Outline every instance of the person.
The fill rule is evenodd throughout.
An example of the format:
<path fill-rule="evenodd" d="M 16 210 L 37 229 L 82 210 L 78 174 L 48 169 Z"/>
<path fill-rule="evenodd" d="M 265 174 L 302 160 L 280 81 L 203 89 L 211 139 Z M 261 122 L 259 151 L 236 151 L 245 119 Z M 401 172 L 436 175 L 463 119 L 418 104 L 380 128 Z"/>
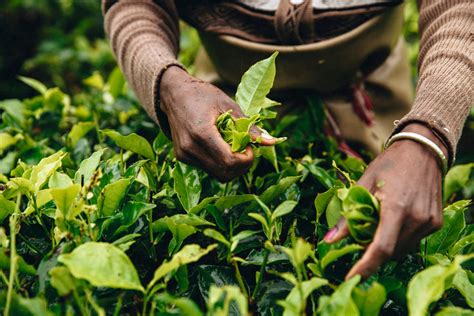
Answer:
<path fill-rule="evenodd" d="M 418 244 L 421 239 L 442 226 L 442 166 L 454 162 L 457 144 L 465 120 L 474 101 L 473 49 L 474 5 L 473 0 L 420 0 L 418 4 L 420 12 L 419 24 L 420 28 L 419 76 L 414 100 L 412 95 L 409 69 L 401 33 L 403 21 L 403 0 L 312 1 L 308 0 L 202 0 L 102 0 L 106 31 L 122 71 L 148 114 L 170 134 L 174 144 L 176 157 L 181 161 L 201 167 L 221 181 L 228 181 L 246 172 L 254 160 L 251 148 L 242 153 L 232 153 L 214 125 L 216 116 L 231 109 L 236 116 L 243 116 L 237 104 L 217 86 L 221 84 L 236 85 L 244 71 L 252 64 L 278 50 L 276 89 L 283 91 L 302 88 L 314 90 L 321 94 L 345 138 L 363 143 L 375 153 L 387 139 L 391 145 L 370 163 L 359 183 L 371 191 L 381 202 L 381 218 L 373 240 L 362 257 L 352 268 L 346 278 L 359 274 L 366 278 L 391 257 L 400 255 Z M 189 74 L 176 59 L 179 44 L 179 17 L 198 29 L 205 50 L 199 54 L 194 75 Z M 324 236 L 327 242 L 336 242 L 348 235 L 347 225 L 342 220 Z M 262 135 L 263 145 L 273 145 L 272 136 Z M 254 128 L 251 133 L 257 138 L 261 132 Z"/>

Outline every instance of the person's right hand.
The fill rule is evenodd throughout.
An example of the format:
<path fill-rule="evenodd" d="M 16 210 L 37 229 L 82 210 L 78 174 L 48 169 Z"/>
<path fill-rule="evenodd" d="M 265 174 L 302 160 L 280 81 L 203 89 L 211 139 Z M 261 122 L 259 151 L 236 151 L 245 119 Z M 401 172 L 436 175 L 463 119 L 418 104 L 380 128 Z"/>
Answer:
<path fill-rule="evenodd" d="M 213 85 L 197 79 L 193 77 L 179 67 L 171 67 L 165 71 L 160 84 L 161 109 L 167 116 L 169 122 L 176 158 L 183 162 L 200 167 L 221 181 L 226 182 L 246 172 L 252 165 L 254 155 L 249 145 L 244 153 L 233 153 L 230 146 L 222 138 L 215 124 L 218 116 L 223 113 L 232 110 L 233 117 L 240 117 L 244 116 L 240 108 L 229 96 Z M 271 136 L 253 127 L 250 132 L 253 138 L 262 137 L 262 145 L 274 145 L 275 141 Z"/>

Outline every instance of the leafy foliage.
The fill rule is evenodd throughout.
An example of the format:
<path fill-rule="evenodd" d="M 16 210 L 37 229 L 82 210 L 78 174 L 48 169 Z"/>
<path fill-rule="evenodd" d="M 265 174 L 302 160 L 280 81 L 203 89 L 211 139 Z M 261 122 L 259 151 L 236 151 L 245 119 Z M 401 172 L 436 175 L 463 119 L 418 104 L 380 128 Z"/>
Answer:
<path fill-rule="evenodd" d="M 255 123 L 278 137 L 289 136 L 288 140 L 272 148 L 254 146 L 256 160 L 248 173 L 224 186 L 200 170 L 175 161 L 171 143 L 141 111 L 118 69 L 106 78 L 96 73 L 85 80 L 78 93 L 70 94 L 28 78 L 22 78 L 37 94 L 30 99 L 0 101 L 0 278 L 0 310 L 13 315 L 111 314 L 176 315 L 342 315 L 412 314 L 470 315 L 473 307 L 472 259 L 474 232 L 469 198 L 472 163 L 453 168 L 445 179 L 443 228 L 422 241 L 418 251 L 399 260 L 388 262 L 370 280 L 362 281 L 358 276 L 344 282 L 344 277 L 371 238 L 378 219 L 378 202 L 364 189 L 355 184 L 365 168 L 365 162 L 341 155 L 334 140 L 324 136 L 324 106 L 317 96 L 310 95 L 300 100 L 302 106 L 273 123 L 265 119 L 275 117 L 268 108 L 276 104 L 266 98 L 273 80 L 275 55 L 245 75 L 235 98 L 250 118 L 234 119 L 229 112 L 220 117 L 221 132 L 236 152 L 255 141 L 248 137 L 249 127 Z M 321 238 L 342 215 L 350 221 L 351 236 L 334 245 L 327 245 Z"/>

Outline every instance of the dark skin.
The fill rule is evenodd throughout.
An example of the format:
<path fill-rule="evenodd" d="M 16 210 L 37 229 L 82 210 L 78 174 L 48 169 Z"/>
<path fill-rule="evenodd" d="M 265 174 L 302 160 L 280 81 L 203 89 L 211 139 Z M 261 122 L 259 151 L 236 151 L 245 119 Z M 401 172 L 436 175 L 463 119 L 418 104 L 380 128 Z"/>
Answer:
<path fill-rule="evenodd" d="M 355 264 L 347 275 L 346 280 L 359 273 L 365 279 L 375 272 L 381 265 L 392 257 L 399 257 L 416 247 L 421 239 L 442 227 L 442 173 L 436 156 L 426 146 L 411 140 L 399 140 L 372 161 L 358 183 L 368 189 L 380 202 L 381 208 L 379 225 L 373 240 L 368 246 L 362 258 Z M 180 161 L 200 167 L 224 183 L 243 174 L 251 167 L 254 156 L 249 146 L 244 153 L 232 153 L 229 146 L 221 137 L 215 125 L 215 121 L 220 114 L 230 110 L 235 117 L 243 116 L 238 105 L 229 97 L 215 86 L 197 79 L 178 67 L 171 67 L 164 73 L 160 87 L 161 108 L 168 118 L 176 156 Z M 447 150 L 443 144 L 430 129 L 421 124 L 413 123 L 405 127 L 403 131 L 421 134 L 436 143 L 447 156 Z M 348 229 L 343 219 L 327 233 L 324 240 L 329 243 L 334 243 L 348 236 Z M 251 132 L 253 137 L 264 136 L 263 145 L 274 145 L 274 140 L 268 135 L 263 135 L 255 127 Z"/>

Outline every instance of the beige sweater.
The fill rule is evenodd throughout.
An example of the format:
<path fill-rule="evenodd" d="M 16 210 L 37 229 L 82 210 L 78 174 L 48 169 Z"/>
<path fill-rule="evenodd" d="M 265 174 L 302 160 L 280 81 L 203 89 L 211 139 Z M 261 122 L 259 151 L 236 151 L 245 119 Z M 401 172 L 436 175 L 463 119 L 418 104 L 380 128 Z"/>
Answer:
<path fill-rule="evenodd" d="M 419 0 L 421 33 L 419 63 L 419 80 L 417 85 L 416 98 L 412 110 L 402 118 L 394 130 L 395 134 L 410 122 L 419 122 L 431 127 L 447 144 L 451 162 L 454 157 L 463 126 L 470 109 L 474 104 L 474 0 Z M 157 122 L 162 115 L 158 106 L 160 78 L 165 70 L 172 65 L 180 66 L 176 59 L 179 43 L 178 11 L 173 0 L 103 0 L 103 9 L 105 16 L 105 29 L 120 66 L 133 90 L 149 115 Z"/>

